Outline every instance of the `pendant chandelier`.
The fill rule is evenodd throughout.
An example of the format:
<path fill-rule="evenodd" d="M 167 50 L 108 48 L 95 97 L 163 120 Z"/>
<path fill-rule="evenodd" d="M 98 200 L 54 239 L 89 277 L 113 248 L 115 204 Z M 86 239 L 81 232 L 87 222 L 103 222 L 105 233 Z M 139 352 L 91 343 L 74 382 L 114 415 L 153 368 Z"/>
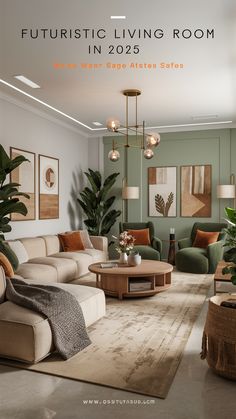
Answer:
<path fill-rule="evenodd" d="M 108 158 L 113 162 L 119 161 L 120 155 L 118 148 L 123 147 L 127 149 L 130 147 L 139 147 L 143 152 L 143 156 L 147 159 L 151 159 L 154 155 L 153 149 L 159 145 L 160 141 L 160 135 L 157 133 L 145 133 L 145 121 L 139 126 L 137 119 L 137 100 L 139 95 L 141 95 L 141 91 L 136 89 L 127 89 L 122 92 L 125 97 L 126 95 L 126 124 L 122 126 L 119 120 L 111 118 L 107 120 L 107 127 L 108 131 L 115 133 L 121 134 L 126 137 L 124 143 L 117 142 L 113 140 L 112 150 L 108 154 Z M 135 98 L 135 125 L 129 125 L 129 98 Z M 141 134 L 141 140 L 139 144 L 135 144 L 130 144 L 129 138 L 131 134 L 136 135 L 136 143 L 138 142 L 137 136 Z"/>

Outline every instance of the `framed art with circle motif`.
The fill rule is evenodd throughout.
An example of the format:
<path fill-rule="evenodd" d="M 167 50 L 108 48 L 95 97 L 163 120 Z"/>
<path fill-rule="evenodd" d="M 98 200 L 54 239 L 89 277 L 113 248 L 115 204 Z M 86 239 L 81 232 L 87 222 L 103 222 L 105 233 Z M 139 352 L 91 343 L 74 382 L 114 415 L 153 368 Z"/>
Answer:
<path fill-rule="evenodd" d="M 43 155 L 39 155 L 39 219 L 54 219 L 59 218 L 59 159 Z"/>

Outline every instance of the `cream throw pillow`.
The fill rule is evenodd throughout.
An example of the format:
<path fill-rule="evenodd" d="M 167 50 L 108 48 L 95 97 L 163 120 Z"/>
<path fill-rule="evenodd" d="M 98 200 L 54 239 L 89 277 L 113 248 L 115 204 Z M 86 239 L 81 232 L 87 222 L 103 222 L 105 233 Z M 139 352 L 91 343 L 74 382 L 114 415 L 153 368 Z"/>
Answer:
<path fill-rule="evenodd" d="M 79 230 L 80 232 L 81 238 L 84 245 L 85 249 L 92 249 L 94 248 L 91 241 L 89 237 L 88 231 L 86 230 Z"/>
<path fill-rule="evenodd" d="M 18 240 L 14 241 L 8 241 L 8 244 L 17 257 L 19 261 L 19 265 L 20 264 L 28 262 L 29 258 L 26 250 L 23 244 Z"/>

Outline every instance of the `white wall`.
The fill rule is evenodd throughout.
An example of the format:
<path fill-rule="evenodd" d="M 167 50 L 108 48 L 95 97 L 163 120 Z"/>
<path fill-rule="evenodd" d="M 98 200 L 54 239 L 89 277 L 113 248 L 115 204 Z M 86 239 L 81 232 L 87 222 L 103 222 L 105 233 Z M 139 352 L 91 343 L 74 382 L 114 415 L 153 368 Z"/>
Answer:
<path fill-rule="evenodd" d="M 47 234 L 52 234 L 64 231 L 81 226 L 81 214 L 76 203 L 76 198 L 79 192 L 84 186 L 82 172 L 88 169 L 88 139 L 76 130 L 45 114 L 40 111 L 32 109 L 27 105 L 5 95 L 0 94 L 0 142 L 8 153 L 10 146 L 30 151 L 36 153 L 36 221 L 19 221 L 11 222 L 12 228 L 12 232 L 5 236 L 8 238 L 13 238 Z M 59 159 L 59 182 L 60 196 L 59 219 L 47 220 L 38 220 L 38 154 L 42 154 L 57 158 Z"/>
<path fill-rule="evenodd" d="M 92 169 L 93 170 L 99 170 L 103 175 L 104 167 L 104 149 L 103 138 L 102 136 L 100 137 L 92 137 L 88 139 L 89 154 L 88 161 L 88 167 Z"/>

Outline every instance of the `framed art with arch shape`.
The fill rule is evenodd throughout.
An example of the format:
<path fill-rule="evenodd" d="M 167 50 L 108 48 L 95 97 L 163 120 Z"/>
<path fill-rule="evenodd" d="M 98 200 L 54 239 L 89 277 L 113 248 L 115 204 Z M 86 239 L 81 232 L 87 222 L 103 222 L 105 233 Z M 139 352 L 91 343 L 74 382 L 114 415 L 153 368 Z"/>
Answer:
<path fill-rule="evenodd" d="M 59 218 L 59 159 L 43 155 L 40 154 L 39 157 L 39 219 L 55 219 Z"/>

